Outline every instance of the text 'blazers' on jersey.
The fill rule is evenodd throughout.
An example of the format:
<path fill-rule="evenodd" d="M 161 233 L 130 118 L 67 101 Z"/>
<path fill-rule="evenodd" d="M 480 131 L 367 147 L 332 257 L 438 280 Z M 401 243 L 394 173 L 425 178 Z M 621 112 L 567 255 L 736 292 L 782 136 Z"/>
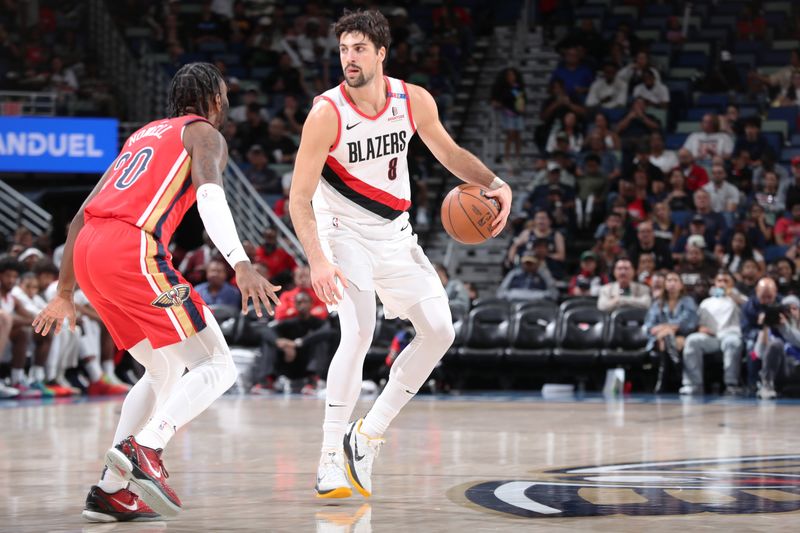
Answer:
<path fill-rule="evenodd" d="M 393 228 L 407 222 L 410 203 L 410 185 L 407 157 L 409 143 L 416 130 L 406 84 L 401 80 L 384 76 L 387 91 L 385 107 L 372 117 L 357 108 L 348 95 L 343 83 L 318 96 L 315 102 L 324 99 L 336 109 L 338 124 L 337 137 L 330 149 L 322 174 L 322 178 L 313 199 L 313 209 L 322 228 L 326 226 L 325 219 L 341 221 L 352 227 Z"/>

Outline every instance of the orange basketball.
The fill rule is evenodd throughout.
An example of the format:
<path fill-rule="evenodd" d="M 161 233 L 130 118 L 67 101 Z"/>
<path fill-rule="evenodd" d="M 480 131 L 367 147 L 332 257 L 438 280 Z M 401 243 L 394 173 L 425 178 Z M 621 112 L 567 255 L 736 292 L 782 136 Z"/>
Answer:
<path fill-rule="evenodd" d="M 485 196 L 487 189 L 476 185 L 468 184 L 461 184 L 450 191 L 444 199 L 441 210 L 441 219 L 444 229 L 452 238 L 461 243 L 468 244 L 480 244 L 491 237 L 491 223 L 497 216 L 500 210 L 498 202 Z"/>

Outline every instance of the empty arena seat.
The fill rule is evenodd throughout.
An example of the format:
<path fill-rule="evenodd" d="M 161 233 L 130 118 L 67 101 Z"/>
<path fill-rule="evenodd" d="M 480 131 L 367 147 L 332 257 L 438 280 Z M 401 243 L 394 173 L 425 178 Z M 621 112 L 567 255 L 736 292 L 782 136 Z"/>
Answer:
<path fill-rule="evenodd" d="M 788 133 L 791 134 L 796 131 L 796 123 L 798 115 L 798 110 L 796 106 L 788 106 L 786 107 L 774 107 L 769 109 L 767 115 L 767 119 L 770 120 L 785 121 L 787 126 Z"/>
<path fill-rule="evenodd" d="M 576 364 L 581 365 L 593 363 L 599 359 L 605 342 L 605 330 L 609 316 L 595 307 L 579 306 L 566 311 L 560 321 L 557 342 L 557 347 L 554 351 L 554 358 L 568 365 Z"/>
<path fill-rule="evenodd" d="M 679 133 L 670 133 L 666 135 L 665 141 L 665 145 L 667 149 L 673 150 L 677 150 L 682 148 L 689 134 Z"/>
<path fill-rule="evenodd" d="M 705 94 L 697 94 L 695 103 L 699 107 L 707 107 L 711 108 L 722 109 L 728 105 L 729 101 L 729 96 L 725 93 L 707 93 Z"/>
<path fill-rule="evenodd" d="M 696 68 L 702 70 L 707 69 L 709 62 L 709 56 L 706 52 L 692 51 L 687 51 L 679 54 L 674 62 L 674 65 L 679 68 Z"/>
<path fill-rule="evenodd" d="M 506 362 L 512 367 L 528 367 L 545 362 L 550 358 L 556 345 L 556 341 L 558 310 L 557 306 L 528 306 L 520 309 L 512 314 L 509 329 L 509 346 L 506 350 Z"/>
<path fill-rule="evenodd" d="M 647 354 L 645 348 L 648 341 L 647 335 L 643 328 L 647 310 L 642 308 L 622 308 L 614 311 L 610 316 L 606 333 L 606 346 L 602 351 L 601 356 L 604 363 L 614 365 L 644 361 Z"/>
<path fill-rule="evenodd" d="M 506 307 L 506 308 L 510 306 L 510 301 L 506 299 L 502 298 L 494 297 L 484 297 L 476 299 L 473 303 L 473 309 L 476 308 L 490 306 L 497 306 Z"/>
<path fill-rule="evenodd" d="M 502 357 L 504 350 L 508 344 L 509 307 L 492 305 L 477 307 L 470 312 L 467 320 L 463 346 L 459 347 L 457 352 L 461 363 L 465 366 L 495 364 Z"/>

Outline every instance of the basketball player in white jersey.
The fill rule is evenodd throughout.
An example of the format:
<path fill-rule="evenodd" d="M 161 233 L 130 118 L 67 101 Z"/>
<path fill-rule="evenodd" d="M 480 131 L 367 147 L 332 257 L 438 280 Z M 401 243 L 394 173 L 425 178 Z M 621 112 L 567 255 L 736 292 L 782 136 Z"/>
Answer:
<path fill-rule="evenodd" d="M 310 262 L 313 287 L 319 297 L 329 305 L 338 305 L 342 339 L 328 371 L 324 434 L 316 488 L 318 496 L 329 498 L 349 497 L 352 493 L 351 483 L 365 498 L 372 494 L 371 466 L 383 441 L 382 435 L 403 406 L 413 397 L 454 340 L 454 332 L 446 294 L 435 270 L 418 244 L 409 222 L 410 186 L 406 155 L 411 136 L 418 131 L 424 143 L 448 170 L 466 182 L 486 187 L 502 208 L 492 224 L 493 237 L 504 228 L 513 197 L 510 188 L 475 157 L 455 143 L 440 123 L 435 102 L 426 89 L 384 76 L 383 66 L 390 40 L 388 21 L 377 11 L 347 12 L 333 27 L 340 44 L 340 55 L 345 81 L 317 98 L 304 126 L 291 187 L 290 212 L 294 227 Z M 361 390 L 363 360 L 371 343 L 376 317 L 376 292 L 384 305 L 387 315 L 410 319 L 417 335 L 395 361 L 387 384 L 366 417 L 347 425 Z"/>

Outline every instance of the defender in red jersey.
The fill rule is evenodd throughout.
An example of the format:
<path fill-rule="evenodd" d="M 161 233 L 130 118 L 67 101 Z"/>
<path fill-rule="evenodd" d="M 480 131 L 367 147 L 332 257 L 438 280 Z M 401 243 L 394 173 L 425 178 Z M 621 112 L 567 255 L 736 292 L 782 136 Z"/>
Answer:
<path fill-rule="evenodd" d="M 272 302 L 279 303 L 275 293 L 278 289 L 257 273 L 242 247 L 223 191 L 221 173 L 227 163 L 227 146 L 219 131 L 227 118 L 227 87 L 218 69 L 208 63 L 192 63 L 181 68 L 170 83 L 169 118 L 152 122 L 131 135 L 71 223 L 64 252 L 57 295 L 34 321 L 35 330 L 45 336 L 52 326 L 58 331 L 66 317 L 75 328 L 75 309 L 72 297 L 76 281 L 102 318 L 119 348 L 128 350 L 146 369 L 145 375 L 128 393 L 100 482 L 91 491 L 83 517 L 91 521 L 111 521 L 177 514 L 182 502 L 166 482 L 168 475 L 161 458 L 164 447 L 177 430 L 203 411 L 235 382 L 237 374 L 227 345 L 219 327 L 200 296 L 174 267 L 168 245 L 174 230 L 195 201 L 209 237 L 233 267 L 242 297 L 242 309 L 246 312 L 251 298 L 260 317 L 262 303 L 272 315 Z M 145 504 L 133 506 L 137 499 L 126 491 L 130 481 Z M 121 495 L 116 506 L 109 495 Z"/>

